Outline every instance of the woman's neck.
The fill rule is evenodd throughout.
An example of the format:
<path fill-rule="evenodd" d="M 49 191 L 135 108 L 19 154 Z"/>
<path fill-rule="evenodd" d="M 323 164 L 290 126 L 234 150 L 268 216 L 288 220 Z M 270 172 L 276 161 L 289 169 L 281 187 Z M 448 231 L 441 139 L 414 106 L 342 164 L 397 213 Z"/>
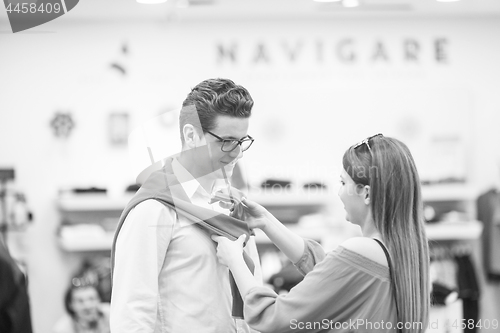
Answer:
<path fill-rule="evenodd" d="M 366 220 L 362 228 L 362 233 L 364 237 L 375 238 L 376 238 L 380 239 L 381 237 L 380 233 L 376 227 L 372 218 L 370 218 Z"/>

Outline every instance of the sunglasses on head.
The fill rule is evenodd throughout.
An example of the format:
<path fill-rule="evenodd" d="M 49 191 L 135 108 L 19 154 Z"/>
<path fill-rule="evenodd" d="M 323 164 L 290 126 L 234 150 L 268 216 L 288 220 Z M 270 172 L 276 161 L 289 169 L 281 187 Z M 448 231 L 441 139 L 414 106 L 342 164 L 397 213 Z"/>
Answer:
<path fill-rule="evenodd" d="M 371 152 L 371 148 L 369 142 L 372 139 L 379 136 L 383 136 L 383 134 L 379 133 L 365 139 L 358 143 L 353 146 L 353 149 L 355 149 L 363 145 L 364 144 L 366 144 L 367 147 L 370 152 Z"/>

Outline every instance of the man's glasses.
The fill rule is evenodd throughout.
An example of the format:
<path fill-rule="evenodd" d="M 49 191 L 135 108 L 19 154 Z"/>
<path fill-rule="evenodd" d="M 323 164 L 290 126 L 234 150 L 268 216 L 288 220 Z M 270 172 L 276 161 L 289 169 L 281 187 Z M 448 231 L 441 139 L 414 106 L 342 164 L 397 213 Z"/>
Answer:
<path fill-rule="evenodd" d="M 247 136 L 238 140 L 230 139 L 224 139 L 213 133 L 209 131 L 205 131 L 216 138 L 221 142 L 222 142 L 221 150 L 224 152 L 230 152 L 234 150 L 238 145 L 241 147 L 241 151 L 243 152 L 249 149 L 252 144 L 253 144 L 254 140 L 251 136 L 247 135 Z"/>
<path fill-rule="evenodd" d="M 383 136 L 384 135 L 380 133 L 375 135 L 374 135 L 367 138 L 358 143 L 353 146 L 353 149 L 355 149 L 363 145 L 364 144 L 366 144 L 367 147 L 370 152 L 371 152 L 371 148 L 369 142 L 372 139 L 379 136 Z"/>

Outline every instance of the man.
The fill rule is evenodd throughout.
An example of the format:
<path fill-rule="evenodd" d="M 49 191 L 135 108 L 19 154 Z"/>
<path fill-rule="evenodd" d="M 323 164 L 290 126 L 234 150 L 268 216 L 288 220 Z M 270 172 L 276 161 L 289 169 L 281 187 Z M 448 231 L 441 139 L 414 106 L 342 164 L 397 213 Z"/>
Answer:
<path fill-rule="evenodd" d="M 111 333 L 159 332 L 180 333 L 192 332 L 215 333 L 246 332 L 250 330 L 241 318 L 241 303 L 238 307 L 238 291 L 231 288 L 231 280 L 228 269 L 219 263 L 216 256 L 216 244 L 209 238 L 214 233 L 235 239 L 240 235 L 249 232 L 246 224 L 239 219 L 228 216 L 228 211 L 221 208 L 222 204 L 211 203 L 213 195 L 221 186 L 228 191 L 229 181 L 236 163 L 254 140 L 247 134 L 253 101 L 247 90 L 228 79 L 210 79 L 200 83 L 188 94 L 179 117 L 182 150 L 180 154 L 162 160 L 160 169 L 151 174 L 123 212 L 116 234 L 112 252 L 113 284 L 111 303 Z M 256 276 L 261 276 L 255 241 L 250 236 L 246 249 L 248 257 L 252 257 Z"/>

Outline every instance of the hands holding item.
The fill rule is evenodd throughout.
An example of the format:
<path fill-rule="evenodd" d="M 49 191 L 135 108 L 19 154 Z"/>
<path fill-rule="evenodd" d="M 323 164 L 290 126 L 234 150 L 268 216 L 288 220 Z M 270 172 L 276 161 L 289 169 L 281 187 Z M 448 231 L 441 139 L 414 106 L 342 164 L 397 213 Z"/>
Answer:
<path fill-rule="evenodd" d="M 217 248 L 217 256 L 220 263 L 227 266 L 231 271 L 237 285 L 243 299 L 253 287 L 262 285 L 253 275 L 244 259 L 243 252 L 243 248 L 245 244 L 246 236 L 247 235 L 243 234 L 236 240 L 232 241 L 225 237 L 212 235 L 212 239 L 218 243 Z"/>
<path fill-rule="evenodd" d="M 273 216 L 263 207 L 255 202 L 241 196 L 241 200 L 237 204 L 241 210 L 241 213 L 238 217 L 247 223 L 249 229 L 253 229 L 258 228 L 264 230 L 269 222 L 269 218 Z M 225 237 L 215 235 L 210 238 L 218 243 L 217 250 L 217 257 L 221 263 L 231 268 L 233 263 L 242 259 L 242 253 L 246 239 L 243 233 L 237 240 L 233 241 Z M 220 198 L 220 205 L 227 204 L 231 199 L 224 191 L 218 191 L 214 196 L 214 198 Z"/>
<path fill-rule="evenodd" d="M 228 188 L 221 189 L 213 194 L 209 203 L 212 204 L 218 201 L 220 206 L 225 209 L 230 209 L 231 213 L 240 205 L 242 200 L 244 197 L 244 193 L 241 191 L 231 186 L 230 189 Z"/>
<path fill-rule="evenodd" d="M 267 227 L 270 218 L 270 214 L 264 207 L 257 203 L 253 201 L 246 198 L 243 198 L 241 206 L 243 207 L 243 216 L 242 214 L 243 219 L 248 225 L 250 229 L 258 228 L 263 230 Z"/>
<path fill-rule="evenodd" d="M 233 266 L 232 264 L 239 260 L 243 261 L 242 253 L 246 238 L 246 234 L 242 234 L 236 241 L 232 241 L 225 237 L 221 236 L 217 236 L 213 235 L 211 239 L 218 243 L 217 248 L 217 255 L 219 262 L 231 268 Z"/>
<path fill-rule="evenodd" d="M 263 207 L 254 201 L 247 199 L 244 195 L 244 193 L 232 187 L 229 194 L 227 189 L 223 189 L 216 192 L 213 196 L 210 203 L 219 201 L 219 204 L 222 208 L 231 209 L 231 216 L 238 218 L 246 222 L 251 230 L 257 228 L 264 230 L 269 217 L 269 212 Z"/>
<path fill-rule="evenodd" d="M 230 214 L 235 217 L 246 222 L 250 229 L 260 228 L 267 236 L 292 262 L 297 262 L 302 256 L 304 252 L 304 240 L 299 236 L 295 234 L 286 227 L 262 206 L 257 203 L 242 196 L 236 202 L 234 195 L 232 201 L 230 195 L 222 190 L 217 196 L 221 198 L 221 207 L 223 198 L 230 198 L 223 201 L 226 203 L 237 203 L 235 210 Z M 231 271 L 238 286 L 240 292 L 243 298 L 254 287 L 261 284 L 254 277 L 245 262 L 242 254 L 246 235 L 241 235 L 237 240 L 232 241 L 225 237 L 213 235 L 212 239 L 218 243 L 217 248 L 217 256 L 220 263 L 227 266 Z"/>

